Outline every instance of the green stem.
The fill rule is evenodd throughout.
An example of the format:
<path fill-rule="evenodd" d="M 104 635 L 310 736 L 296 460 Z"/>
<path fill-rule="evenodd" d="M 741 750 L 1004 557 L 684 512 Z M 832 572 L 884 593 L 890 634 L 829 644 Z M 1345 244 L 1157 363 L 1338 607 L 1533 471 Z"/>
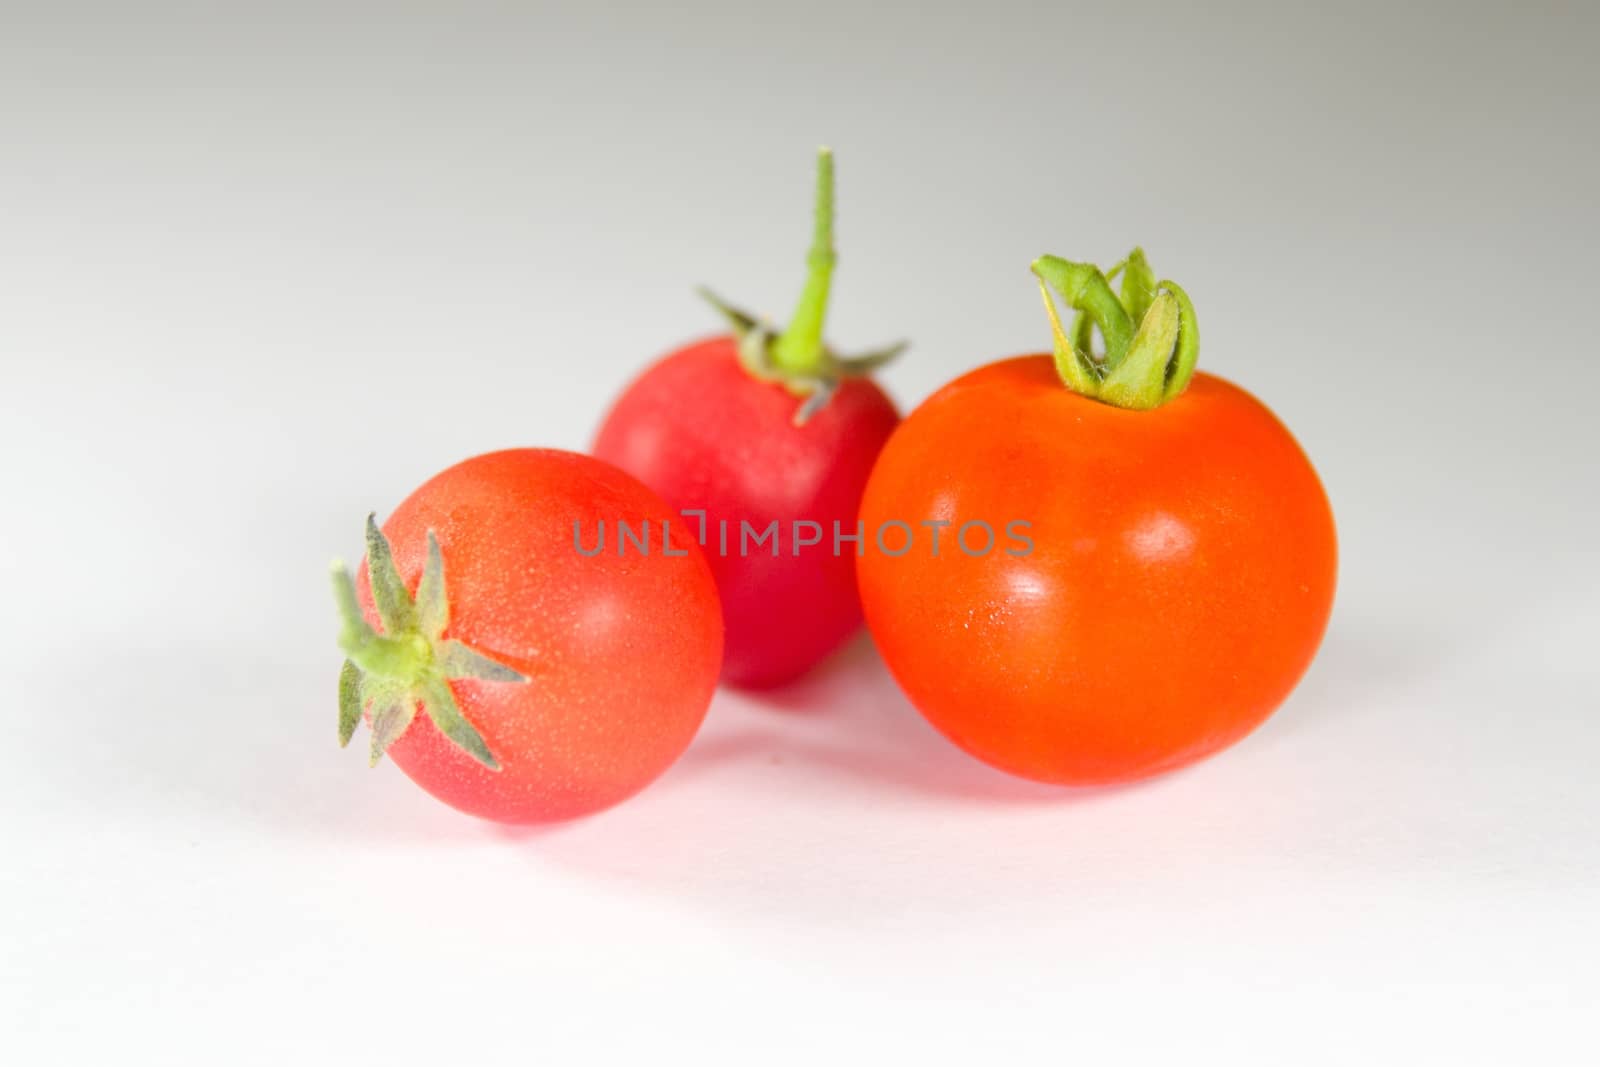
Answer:
<path fill-rule="evenodd" d="M 375 766 L 384 752 L 408 730 L 420 708 L 439 731 L 490 771 L 501 767 L 480 734 L 459 708 L 447 680 L 470 678 L 494 683 L 527 683 L 529 679 L 516 670 L 458 640 L 442 637 L 450 618 L 442 551 L 434 532 L 427 530 L 427 561 L 415 595 L 410 591 L 397 569 L 391 544 L 370 513 L 367 521 L 368 571 L 374 603 L 385 632 L 380 634 L 364 617 L 351 573 L 341 561 L 331 567 L 332 588 L 340 621 L 339 645 L 348 657 L 341 670 L 339 688 L 339 745 L 347 745 L 366 708 L 371 705 L 372 762 Z"/>
<path fill-rule="evenodd" d="M 1124 274 L 1119 296 L 1133 323 L 1141 322 L 1156 296 L 1157 280 L 1142 248 L 1135 247 L 1124 262 Z"/>
<path fill-rule="evenodd" d="M 339 646 L 349 659 L 364 671 L 379 678 L 410 682 L 422 676 L 432 658 L 431 649 L 425 641 L 421 643 L 411 639 L 389 637 L 378 633 L 367 623 L 362 615 L 351 575 L 343 563 L 334 563 L 331 572 L 332 585 L 340 620 Z"/>
<path fill-rule="evenodd" d="M 1200 344 L 1194 307 L 1184 290 L 1169 280 L 1157 281 L 1142 250 L 1137 248 L 1107 275 L 1091 265 L 1044 255 L 1031 267 L 1039 282 L 1055 341 L 1054 359 L 1063 384 L 1079 394 L 1128 410 L 1150 410 L 1179 397 L 1187 387 L 1195 371 Z M 1096 361 L 1088 350 L 1091 323 L 1099 328 L 1107 346 L 1104 358 Z M 1061 323 L 1057 299 L 1080 312 L 1070 332 Z M 1122 272 L 1121 294 L 1114 292 L 1109 280 Z"/>
<path fill-rule="evenodd" d="M 1107 370 L 1114 368 L 1126 351 L 1134 332 L 1134 323 L 1104 275 L 1094 265 L 1069 261 L 1047 254 L 1033 264 L 1033 272 L 1056 293 L 1067 306 L 1085 313 L 1100 330 L 1105 343 L 1104 362 Z"/>
<path fill-rule="evenodd" d="M 808 272 L 805 285 L 795 311 L 787 327 L 774 343 L 771 352 L 773 364 L 780 370 L 791 375 L 819 374 L 824 368 L 823 331 L 833 271 L 837 258 L 833 242 L 834 200 L 834 168 L 831 150 L 825 147 L 818 150 L 813 241 L 807 259 Z"/>
<path fill-rule="evenodd" d="M 842 355 L 825 344 L 823 334 L 832 276 L 837 260 L 834 244 L 834 168 L 831 150 L 823 147 L 817 156 L 814 230 L 805 285 L 790 323 L 781 333 L 761 319 L 728 304 L 706 289 L 699 292 L 727 322 L 734 336 L 738 358 L 745 370 L 755 379 L 780 385 L 803 401 L 793 417 L 798 427 L 828 403 L 843 379 L 866 376 L 902 352 L 903 342 L 856 355 Z"/>

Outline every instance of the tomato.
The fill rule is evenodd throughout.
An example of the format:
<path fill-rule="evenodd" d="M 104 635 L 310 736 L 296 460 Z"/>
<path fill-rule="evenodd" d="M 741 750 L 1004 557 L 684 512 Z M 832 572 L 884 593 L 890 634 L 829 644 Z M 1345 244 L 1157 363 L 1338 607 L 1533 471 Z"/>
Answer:
<path fill-rule="evenodd" d="M 868 624 L 887 665 L 916 708 L 956 744 L 990 764 L 1030 779 L 1067 784 L 1115 783 L 1173 770 L 1238 741 L 1282 703 L 1310 664 L 1323 635 L 1335 593 L 1336 543 L 1332 512 L 1318 477 L 1293 437 L 1265 406 L 1240 387 L 1192 369 L 1198 341 L 1187 296 L 1165 281 L 1148 315 L 1166 316 L 1157 354 L 1188 362 L 1187 370 L 1153 360 L 1147 379 L 1131 388 L 1145 408 L 1122 407 L 1065 387 L 1062 378 L 1083 372 L 1092 390 L 1117 373 L 1084 355 L 1058 327 L 1058 354 L 1019 357 L 983 366 L 942 388 L 906 419 L 883 450 L 865 493 L 861 514 L 871 539 L 858 576 Z M 1112 322 L 1107 344 L 1121 338 L 1125 360 L 1147 357 L 1157 330 L 1145 320 L 1143 349 L 1127 322 Z M 1107 294 L 1066 293 L 1079 309 Z M 1181 308 L 1188 344 L 1173 343 Z M 1068 373 L 1058 370 L 1062 359 L 1079 360 Z"/>
<path fill-rule="evenodd" d="M 900 346 L 854 359 L 837 357 L 821 343 L 821 330 L 832 265 L 832 162 L 825 149 L 819 161 L 818 227 L 807 288 L 789 328 L 781 334 L 711 298 L 732 323 L 736 333 L 685 346 L 650 367 L 623 392 L 599 428 L 592 452 L 635 475 L 695 522 L 718 585 L 727 632 L 723 677 L 732 684 L 754 687 L 777 685 L 801 675 L 858 630 L 862 621 L 855 580 L 857 511 L 873 461 L 900 418 L 892 402 L 864 373 L 888 360 Z"/>
<path fill-rule="evenodd" d="M 858 544 L 854 539 L 860 499 L 878 451 L 899 421 L 893 404 L 876 384 L 865 378 L 844 379 L 830 401 L 801 426 L 792 425 L 796 399 L 780 385 L 755 380 L 740 366 L 734 339 L 725 336 L 689 346 L 653 366 L 621 396 L 596 438 L 594 454 L 636 475 L 675 507 L 705 513 L 689 517 L 697 533 L 703 521 L 711 569 L 718 585 L 727 632 L 723 677 L 743 686 L 775 685 L 798 676 L 845 641 L 862 623 L 855 578 Z M 757 545 L 753 539 L 771 528 L 774 532 Z M 816 537 L 815 545 L 795 545 Z"/>
<path fill-rule="evenodd" d="M 402 502 L 379 531 L 369 520 L 368 555 L 354 584 L 341 566 L 334 577 L 346 627 L 340 641 L 350 658 L 341 677 L 341 742 L 346 742 L 365 709 L 373 730 L 373 763 L 385 752 L 421 788 L 462 811 L 507 823 L 541 822 L 592 813 L 628 797 L 661 774 L 685 750 L 705 715 L 720 668 L 722 626 L 713 578 L 681 519 L 633 477 L 590 457 L 553 450 L 515 449 L 471 458 L 433 477 Z M 577 546 L 592 547 L 601 523 L 613 532 L 620 521 L 638 530 L 647 522 L 656 539 L 649 554 L 609 543 L 606 550 L 587 556 Z"/>

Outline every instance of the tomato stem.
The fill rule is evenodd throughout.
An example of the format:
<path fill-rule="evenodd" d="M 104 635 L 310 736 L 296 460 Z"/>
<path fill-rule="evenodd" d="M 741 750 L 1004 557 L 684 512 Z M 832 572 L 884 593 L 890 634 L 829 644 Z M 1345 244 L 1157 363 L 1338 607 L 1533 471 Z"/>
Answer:
<path fill-rule="evenodd" d="M 335 560 L 331 570 L 333 592 L 340 621 L 339 646 L 347 655 L 339 680 L 339 739 L 341 748 L 349 743 L 366 707 L 372 707 L 371 763 L 375 765 L 388 748 L 406 732 L 420 708 L 439 731 L 491 771 L 500 768 L 480 734 L 463 716 L 447 680 L 469 678 L 485 681 L 527 683 L 525 676 L 457 640 L 442 637 L 450 621 L 441 547 L 432 531 L 428 531 L 426 564 L 415 595 L 408 589 L 395 566 L 390 544 L 370 514 L 367 521 L 367 560 L 372 596 L 385 632 L 380 634 L 363 616 L 352 577 L 344 563 Z"/>
<path fill-rule="evenodd" d="M 727 322 L 735 336 L 741 363 L 754 378 L 780 384 L 802 400 L 792 421 L 800 426 L 829 402 L 844 378 L 866 376 L 893 359 L 907 346 L 902 342 L 852 356 L 839 355 L 824 342 L 823 335 L 832 276 L 838 258 L 834 246 L 834 165 L 831 150 L 823 146 L 817 157 L 813 238 L 807 260 L 808 274 L 791 322 L 781 333 L 758 317 L 734 307 L 703 287 L 698 291 Z"/>
<path fill-rule="evenodd" d="M 1071 262 L 1052 256 L 1043 256 L 1033 264 L 1034 273 L 1059 296 L 1062 301 L 1086 317 L 1099 329 L 1105 344 L 1104 363 L 1114 365 L 1125 352 L 1134 332 L 1133 320 L 1103 273 L 1092 264 Z"/>
<path fill-rule="evenodd" d="M 772 345 L 772 361 L 778 369 L 790 374 L 818 374 L 823 368 L 823 332 L 833 270 L 837 261 L 833 235 L 834 213 L 834 164 L 831 149 L 822 146 L 818 152 L 816 176 L 813 239 L 807 258 L 807 278 L 796 308 L 788 326 Z"/>
<path fill-rule="evenodd" d="M 1138 410 L 1153 409 L 1181 394 L 1191 380 L 1198 356 L 1199 338 L 1194 306 L 1183 289 L 1168 279 L 1157 282 L 1142 249 L 1135 248 L 1124 261 L 1105 274 L 1093 265 L 1044 256 L 1033 263 L 1053 333 L 1056 366 L 1064 384 L 1075 392 L 1120 407 Z M 1070 331 L 1062 325 L 1056 298 L 1078 312 Z M 1106 350 L 1098 359 L 1089 349 L 1093 328 L 1099 328 Z M 1109 279 L 1122 273 L 1121 293 L 1113 291 Z"/>
<path fill-rule="evenodd" d="M 409 684 L 420 678 L 431 662 L 431 646 L 425 642 L 420 645 L 402 637 L 390 637 L 375 631 L 361 615 L 352 578 L 343 561 L 336 561 L 331 568 L 332 583 L 341 626 L 338 643 L 350 661 L 368 675 Z"/>
<path fill-rule="evenodd" d="M 1124 262 L 1119 297 L 1132 322 L 1138 322 L 1143 319 L 1156 294 L 1158 283 L 1142 248 L 1135 247 Z"/>

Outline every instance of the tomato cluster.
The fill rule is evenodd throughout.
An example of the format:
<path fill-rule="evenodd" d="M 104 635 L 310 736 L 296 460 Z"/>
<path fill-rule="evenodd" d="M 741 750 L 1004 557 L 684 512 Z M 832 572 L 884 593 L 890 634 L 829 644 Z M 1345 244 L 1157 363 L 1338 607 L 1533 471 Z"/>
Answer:
<path fill-rule="evenodd" d="M 1234 743 L 1282 704 L 1314 657 L 1332 607 L 1337 553 L 1332 513 L 1316 473 L 1287 429 L 1247 391 L 1195 369 L 1200 334 L 1186 290 L 1153 274 L 1139 249 L 1108 271 L 1046 255 L 1034 264 L 1055 340 L 1053 352 L 992 362 L 946 384 L 905 419 L 869 375 L 902 346 L 842 357 L 821 340 L 833 268 L 833 159 L 819 157 L 816 224 L 806 286 L 791 322 L 782 331 L 705 293 L 732 331 L 669 353 L 628 386 L 602 421 L 590 456 L 530 448 L 488 453 L 452 466 L 418 488 L 380 526 L 369 518 L 364 565 L 332 572 L 341 621 L 340 743 L 367 721 L 374 765 L 386 754 L 423 789 L 465 812 L 512 823 L 583 816 L 623 800 L 663 772 L 691 743 L 719 682 L 749 688 L 775 687 L 806 673 L 865 624 L 910 703 L 953 742 L 983 761 L 1026 778 L 1072 785 L 1122 782 L 1169 771 Z"/>

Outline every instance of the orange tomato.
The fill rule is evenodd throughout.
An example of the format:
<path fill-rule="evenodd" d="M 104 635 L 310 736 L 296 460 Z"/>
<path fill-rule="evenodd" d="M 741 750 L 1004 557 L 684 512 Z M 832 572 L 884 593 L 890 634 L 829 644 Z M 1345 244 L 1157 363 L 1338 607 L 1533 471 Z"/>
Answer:
<path fill-rule="evenodd" d="M 1310 664 L 1325 630 L 1335 592 L 1336 544 L 1332 511 L 1318 477 L 1295 440 L 1267 408 L 1245 391 L 1219 378 L 1197 373 L 1185 393 L 1153 410 L 1126 410 L 1065 389 L 1048 355 L 991 363 L 945 386 L 905 420 L 882 451 L 865 492 L 861 515 L 869 536 L 857 573 L 865 614 L 883 658 L 913 704 L 946 736 L 979 759 L 1023 777 L 1056 783 L 1095 784 L 1134 780 L 1180 767 L 1238 741 L 1281 705 Z"/>

